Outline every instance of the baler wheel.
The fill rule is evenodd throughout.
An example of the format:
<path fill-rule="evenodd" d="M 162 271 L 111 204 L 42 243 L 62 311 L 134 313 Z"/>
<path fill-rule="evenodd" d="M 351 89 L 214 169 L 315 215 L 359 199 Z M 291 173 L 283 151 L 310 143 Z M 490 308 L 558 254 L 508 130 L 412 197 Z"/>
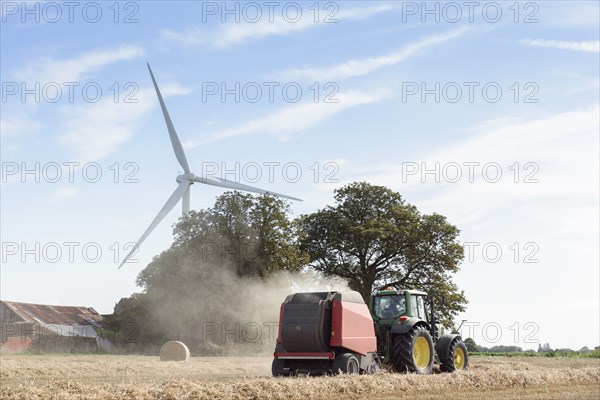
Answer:
<path fill-rule="evenodd" d="M 415 372 L 421 374 L 431 374 L 433 369 L 434 353 L 433 341 L 429 332 L 424 326 L 416 326 L 406 333 L 396 335 L 393 340 L 393 361 L 396 371 L 401 372 Z"/>
<path fill-rule="evenodd" d="M 357 357 L 351 353 L 342 353 L 337 355 L 333 363 L 333 373 L 337 374 L 338 372 L 352 374 L 356 374 L 360 373 L 360 364 Z"/>
<path fill-rule="evenodd" d="M 272 374 L 274 377 L 287 375 L 285 374 L 284 373 L 285 361 L 277 358 L 274 358 L 272 364 Z"/>

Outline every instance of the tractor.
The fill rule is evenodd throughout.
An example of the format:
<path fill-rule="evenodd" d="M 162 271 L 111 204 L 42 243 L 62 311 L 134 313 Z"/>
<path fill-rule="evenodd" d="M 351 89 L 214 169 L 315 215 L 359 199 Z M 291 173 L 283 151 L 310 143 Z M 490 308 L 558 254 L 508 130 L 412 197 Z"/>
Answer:
<path fill-rule="evenodd" d="M 386 290 L 374 292 L 367 307 L 360 293 L 354 291 L 298 293 L 287 296 L 281 306 L 278 334 L 272 367 L 273 376 L 302 374 L 347 373 L 374 373 L 384 364 L 391 366 L 396 372 L 411 372 L 431 375 L 435 358 L 444 373 L 468 368 L 468 352 L 459 334 L 444 333 L 444 328 L 436 322 L 433 301 L 427 306 L 427 293 L 414 290 L 400 290 L 388 288 Z"/>
<path fill-rule="evenodd" d="M 369 305 L 370 312 L 373 318 L 377 341 L 378 352 L 386 363 L 393 365 L 395 371 L 406 371 L 427 374 L 431 374 L 435 357 L 443 373 L 468 368 L 468 351 L 459 334 L 446 333 L 444 327 L 437 323 L 435 316 L 435 309 L 433 301 L 428 302 L 427 292 L 413 290 L 397 290 L 392 287 L 385 290 L 376 292 L 372 295 Z"/>

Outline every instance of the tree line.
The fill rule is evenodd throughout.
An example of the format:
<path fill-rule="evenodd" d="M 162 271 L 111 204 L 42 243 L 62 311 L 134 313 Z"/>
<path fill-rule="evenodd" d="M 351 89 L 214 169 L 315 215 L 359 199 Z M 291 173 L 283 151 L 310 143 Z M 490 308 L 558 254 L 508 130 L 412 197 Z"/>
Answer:
<path fill-rule="evenodd" d="M 424 214 L 391 189 L 362 182 L 355 182 L 335 190 L 333 204 L 313 213 L 293 218 L 288 201 L 267 195 L 257 196 L 230 191 L 218 197 L 212 208 L 191 212 L 174 224 L 174 240 L 170 248 L 156 256 L 138 275 L 137 282 L 144 292 L 135 305 L 125 312 L 108 318 L 109 328 L 115 330 L 128 324 L 135 326 L 136 344 L 159 344 L 165 340 L 178 339 L 193 343 L 202 342 L 199 334 L 205 327 L 200 325 L 208 320 L 229 321 L 239 318 L 239 310 L 249 310 L 245 286 L 269 281 L 270 277 L 283 271 L 299 275 L 311 273 L 316 277 L 340 277 L 347 281 L 350 288 L 359 292 L 367 302 L 373 291 L 390 286 L 428 291 L 437 304 L 438 316 L 444 325 L 451 327 L 455 316 L 466 309 L 467 298 L 452 280 L 463 258 L 463 248 L 458 239 L 460 231 L 441 214 Z"/>
<path fill-rule="evenodd" d="M 530 355 L 541 355 L 549 357 L 559 356 L 580 355 L 586 355 L 598 358 L 600 357 L 600 346 L 596 346 L 594 349 L 590 349 L 587 345 L 578 350 L 574 350 L 569 348 L 558 348 L 554 349 L 550 347 L 549 343 L 538 343 L 537 353 L 535 350 L 524 350 L 520 346 L 510 345 L 496 345 L 488 348 L 477 344 L 474 339 L 470 338 L 463 339 L 465 344 L 470 353 L 496 353 L 500 354 L 513 353 L 526 353 Z"/>

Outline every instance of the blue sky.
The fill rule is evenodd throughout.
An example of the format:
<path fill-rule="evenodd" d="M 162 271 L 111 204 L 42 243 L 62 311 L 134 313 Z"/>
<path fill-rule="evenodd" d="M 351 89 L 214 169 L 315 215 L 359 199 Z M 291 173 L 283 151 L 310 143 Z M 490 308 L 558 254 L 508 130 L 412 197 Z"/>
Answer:
<path fill-rule="evenodd" d="M 109 314 L 117 300 L 135 291 L 135 275 L 171 243 L 171 227 L 182 213 L 178 205 L 143 244 L 134 262 L 117 271 L 126 243 L 136 241 L 175 188 L 181 168 L 175 159 L 146 64 L 150 62 L 193 171 L 209 173 L 304 199 L 291 205 L 295 215 L 312 212 L 333 202 L 333 190 L 349 182 L 363 180 L 393 188 L 424 212 L 440 212 L 458 227 L 469 252 L 456 281 L 471 302 L 463 316 L 474 339 L 481 344 L 511 344 L 537 349 L 537 340 L 558 348 L 599 345 L 599 118 L 599 7 L 597 2 L 476 2 L 471 9 L 463 3 L 411 2 L 274 2 L 272 8 L 266 2 L 138 2 L 46 3 L 2 1 L 1 45 L 2 97 L 1 130 L 2 300 L 90 306 Z M 197 184 L 192 187 L 192 209 L 209 208 L 222 189 Z M 561 330 L 555 327 L 562 316 L 568 316 L 591 329 Z"/>

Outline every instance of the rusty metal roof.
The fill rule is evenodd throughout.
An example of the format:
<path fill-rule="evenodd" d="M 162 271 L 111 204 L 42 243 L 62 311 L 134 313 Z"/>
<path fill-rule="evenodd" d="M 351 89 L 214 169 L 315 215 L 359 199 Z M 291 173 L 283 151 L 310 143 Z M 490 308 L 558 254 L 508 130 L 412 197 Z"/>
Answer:
<path fill-rule="evenodd" d="M 4 305 L 15 313 L 25 321 L 43 324 L 72 325 L 88 325 L 101 326 L 102 317 L 97 311 L 90 307 L 62 306 L 33 304 L 7 301 L 1 301 Z"/>

